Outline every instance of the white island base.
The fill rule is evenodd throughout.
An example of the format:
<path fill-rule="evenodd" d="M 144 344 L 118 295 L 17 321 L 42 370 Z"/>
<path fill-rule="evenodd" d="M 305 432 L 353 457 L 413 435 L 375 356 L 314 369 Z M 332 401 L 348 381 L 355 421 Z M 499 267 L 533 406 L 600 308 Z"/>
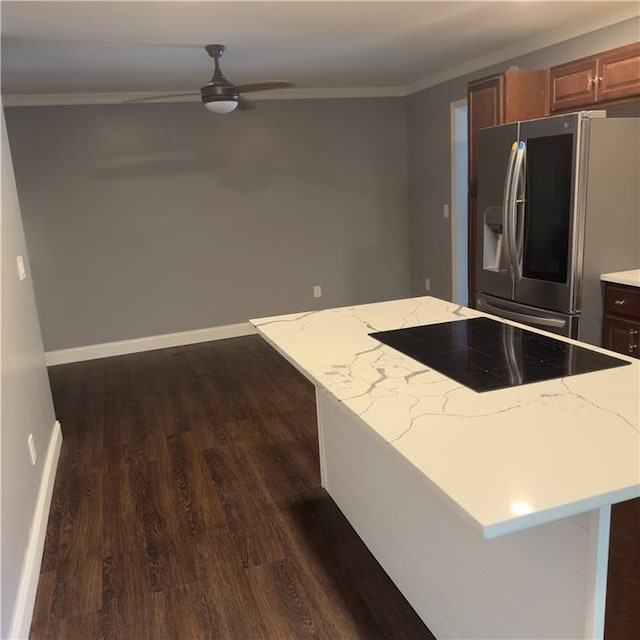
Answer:
<path fill-rule="evenodd" d="M 492 539 L 485 539 L 462 518 L 445 505 L 434 487 L 392 447 L 324 391 L 316 389 L 322 484 L 375 557 L 438 640 L 470 638 L 549 639 L 603 638 L 610 506 Z"/>
<path fill-rule="evenodd" d="M 322 484 L 393 581 L 437 638 L 548 639 L 603 638 L 611 505 L 640 496 L 640 366 L 636 360 L 625 366 L 482 393 L 477 393 L 370 337 L 372 332 L 487 315 L 430 297 L 425 297 L 252 320 L 261 335 L 316 386 Z"/>

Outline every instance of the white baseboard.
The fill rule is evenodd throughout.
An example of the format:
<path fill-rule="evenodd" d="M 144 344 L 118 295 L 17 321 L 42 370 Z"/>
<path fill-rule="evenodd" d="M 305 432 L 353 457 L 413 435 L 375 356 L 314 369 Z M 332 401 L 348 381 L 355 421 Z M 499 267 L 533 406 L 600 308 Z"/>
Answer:
<path fill-rule="evenodd" d="M 216 340 L 237 337 L 254 334 L 257 330 L 248 322 L 213 327 L 202 329 L 151 336 L 140 338 L 97 344 L 46 352 L 45 357 L 46 366 L 50 366 L 141 352 Z"/>
<path fill-rule="evenodd" d="M 25 640 L 29 635 L 36 595 L 52 496 L 56 473 L 62 442 L 62 435 L 60 423 L 56 421 L 53 427 L 45 460 L 35 508 L 32 520 L 26 552 L 23 562 L 15 605 L 12 615 L 9 636 L 9 640 Z"/>

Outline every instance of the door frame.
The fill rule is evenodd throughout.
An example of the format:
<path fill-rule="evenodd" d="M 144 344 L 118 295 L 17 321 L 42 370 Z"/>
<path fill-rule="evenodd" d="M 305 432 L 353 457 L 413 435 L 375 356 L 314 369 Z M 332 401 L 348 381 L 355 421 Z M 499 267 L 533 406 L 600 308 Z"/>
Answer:
<path fill-rule="evenodd" d="M 459 132 L 457 125 L 457 112 L 462 107 L 467 107 L 467 122 L 463 128 L 466 152 L 465 163 L 468 169 L 468 99 L 466 98 L 450 102 L 450 120 L 451 194 L 451 210 L 450 214 L 451 238 L 452 297 L 452 301 L 468 306 L 468 267 L 469 255 L 460 256 L 457 248 L 459 230 L 463 228 L 468 229 L 468 170 L 462 178 L 458 180 L 458 166 L 460 159 L 456 150 Z M 458 286 L 459 275 L 461 271 L 465 274 L 465 282 Z M 462 197 L 458 196 L 462 190 L 466 195 Z M 458 264 L 463 259 L 464 264 Z M 459 219 L 464 214 L 463 220 Z M 468 232 L 466 245 L 468 244 Z"/>

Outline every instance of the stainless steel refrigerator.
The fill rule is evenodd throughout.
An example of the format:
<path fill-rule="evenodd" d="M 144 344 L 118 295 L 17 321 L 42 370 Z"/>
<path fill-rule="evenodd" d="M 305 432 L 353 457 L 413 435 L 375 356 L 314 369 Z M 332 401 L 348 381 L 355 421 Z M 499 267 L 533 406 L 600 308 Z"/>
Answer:
<path fill-rule="evenodd" d="M 476 306 L 479 310 L 594 344 L 601 344 L 602 308 L 600 273 L 638 268 L 640 264 L 640 118 L 607 118 L 604 111 L 587 111 L 482 129 L 479 133 L 478 166 L 478 213 L 476 221 Z"/>

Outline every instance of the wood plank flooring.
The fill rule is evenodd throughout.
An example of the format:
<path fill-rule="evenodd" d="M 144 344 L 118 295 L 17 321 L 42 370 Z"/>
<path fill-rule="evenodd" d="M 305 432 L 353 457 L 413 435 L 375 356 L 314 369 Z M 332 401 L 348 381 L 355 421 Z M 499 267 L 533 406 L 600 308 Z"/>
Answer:
<path fill-rule="evenodd" d="M 313 387 L 256 335 L 211 343 L 53 367 L 50 374 L 57 417 L 61 421 L 64 438 L 54 492 L 30 638 L 67 640 L 110 639 L 247 639 L 378 638 L 434 639 L 355 533 L 320 484 Z"/>

